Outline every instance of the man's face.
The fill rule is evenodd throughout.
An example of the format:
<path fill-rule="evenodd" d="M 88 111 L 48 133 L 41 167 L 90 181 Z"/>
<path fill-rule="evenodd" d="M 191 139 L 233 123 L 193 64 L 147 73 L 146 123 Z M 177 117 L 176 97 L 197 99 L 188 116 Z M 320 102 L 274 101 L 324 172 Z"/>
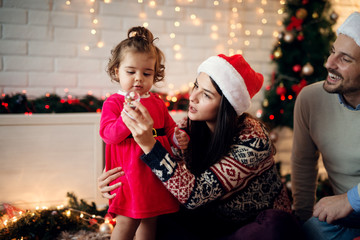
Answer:
<path fill-rule="evenodd" d="M 328 75 L 326 80 L 324 83 L 324 88 L 327 92 L 332 93 L 340 93 L 345 97 L 348 95 L 360 94 L 360 48 L 353 39 L 343 34 L 339 34 L 331 49 L 327 62 L 325 65 L 328 71 Z"/>

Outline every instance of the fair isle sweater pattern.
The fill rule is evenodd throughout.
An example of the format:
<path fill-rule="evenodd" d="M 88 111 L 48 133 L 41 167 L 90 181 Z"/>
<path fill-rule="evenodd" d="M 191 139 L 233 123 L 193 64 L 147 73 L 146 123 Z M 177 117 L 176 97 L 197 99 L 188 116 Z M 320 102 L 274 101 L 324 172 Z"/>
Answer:
<path fill-rule="evenodd" d="M 236 221 L 243 221 L 265 209 L 272 208 L 278 208 L 289 210 L 290 203 L 283 189 L 283 185 L 277 172 L 275 167 L 269 138 L 261 123 L 253 119 L 247 118 L 245 128 L 240 133 L 228 154 L 215 164 L 205 171 L 199 176 L 194 176 L 185 166 L 178 164 L 160 144 L 156 143 L 152 151 L 148 154 L 141 157 L 145 162 L 159 178 L 170 192 L 188 209 L 193 209 L 210 203 L 216 200 L 218 204 L 212 204 L 211 207 L 219 216 Z"/>

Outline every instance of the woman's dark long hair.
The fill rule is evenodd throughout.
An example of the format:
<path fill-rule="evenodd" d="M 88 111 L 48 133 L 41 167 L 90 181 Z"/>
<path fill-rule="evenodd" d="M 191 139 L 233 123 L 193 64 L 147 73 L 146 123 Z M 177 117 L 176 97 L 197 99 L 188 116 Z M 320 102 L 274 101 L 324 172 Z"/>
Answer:
<path fill-rule="evenodd" d="M 188 119 L 188 126 L 190 139 L 186 161 L 187 167 L 193 174 L 198 175 L 215 163 L 219 161 L 223 156 L 227 154 L 231 146 L 234 142 L 234 137 L 236 137 L 241 127 L 241 124 L 249 114 L 244 113 L 239 118 L 236 112 L 213 79 L 210 78 L 213 85 L 217 91 L 221 96 L 220 106 L 218 110 L 217 120 L 213 135 L 210 131 L 205 121 L 192 121 Z"/>

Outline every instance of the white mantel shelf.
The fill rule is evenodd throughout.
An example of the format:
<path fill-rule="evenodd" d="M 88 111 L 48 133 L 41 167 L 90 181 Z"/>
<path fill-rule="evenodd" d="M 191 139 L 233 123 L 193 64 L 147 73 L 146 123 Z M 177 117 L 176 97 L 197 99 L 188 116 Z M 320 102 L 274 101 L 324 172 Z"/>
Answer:
<path fill-rule="evenodd" d="M 107 203 L 100 195 L 96 184 L 97 178 L 103 169 L 103 142 L 99 135 L 99 129 L 100 113 L 64 113 L 62 114 L 35 114 L 31 115 L 17 114 L 0 114 L 0 203 L 9 203 L 19 207 L 28 209 L 45 206 L 50 207 L 67 203 L 66 192 L 74 192 L 76 196 L 90 202 L 94 201 L 100 206 Z"/>

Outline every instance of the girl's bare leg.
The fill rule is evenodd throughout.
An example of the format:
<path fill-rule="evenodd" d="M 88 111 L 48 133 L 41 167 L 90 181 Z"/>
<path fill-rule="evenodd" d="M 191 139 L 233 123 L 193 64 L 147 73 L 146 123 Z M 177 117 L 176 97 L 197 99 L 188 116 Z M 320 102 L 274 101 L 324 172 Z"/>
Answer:
<path fill-rule="evenodd" d="M 124 216 L 118 215 L 116 217 L 116 224 L 111 235 L 111 240 L 133 240 L 136 232 L 139 226 L 140 222 L 141 219 L 135 219 Z"/>
<path fill-rule="evenodd" d="M 136 232 L 136 240 L 155 240 L 156 236 L 156 223 L 157 219 L 158 218 L 155 217 L 151 218 L 141 219 L 141 222 Z"/>

